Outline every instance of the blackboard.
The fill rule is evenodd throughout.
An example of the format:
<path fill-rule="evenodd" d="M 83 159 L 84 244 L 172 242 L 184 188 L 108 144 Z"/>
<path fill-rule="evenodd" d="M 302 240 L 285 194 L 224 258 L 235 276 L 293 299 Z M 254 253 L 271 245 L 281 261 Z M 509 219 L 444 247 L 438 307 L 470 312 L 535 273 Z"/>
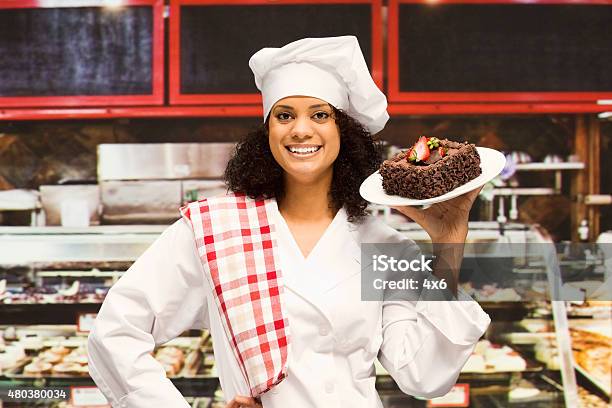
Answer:
<path fill-rule="evenodd" d="M 41 96 L 112 95 L 145 95 L 153 93 L 153 7 L 135 6 L 115 9 L 107 9 L 98 7 L 66 8 L 0 9 L 0 97 Z"/>
<path fill-rule="evenodd" d="M 290 42 L 307 37 L 321 37 L 347 35 L 356 35 L 368 64 L 371 70 L 372 42 L 372 4 L 309 4 L 298 5 L 182 6 L 180 10 L 181 15 L 180 38 L 180 94 L 251 94 L 257 92 L 254 82 L 253 75 L 248 66 L 249 57 L 263 47 L 280 47 Z"/>
<path fill-rule="evenodd" d="M 557 4 L 552 5 L 498 4 L 399 4 L 399 92 L 612 92 L 612 7 L 603 5 L 579 5 Z"/>

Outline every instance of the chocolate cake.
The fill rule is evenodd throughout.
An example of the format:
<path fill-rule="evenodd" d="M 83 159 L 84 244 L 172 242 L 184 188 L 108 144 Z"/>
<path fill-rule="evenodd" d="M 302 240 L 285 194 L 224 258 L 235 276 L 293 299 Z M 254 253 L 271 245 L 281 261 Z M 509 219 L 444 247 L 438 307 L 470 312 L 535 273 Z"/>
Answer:
<path fill-rule="evenodd" d="M 480 158 L 474 144 L 463 143 L 422 136 L 412 148 L 405 152 L 401 152 L 392 158 L 384 161 L 379 170 L 382 177 L 384 190 L 387 194 L 400 196 L 413 199 L 427 199 L 442 195 L 481 175 Z"/>

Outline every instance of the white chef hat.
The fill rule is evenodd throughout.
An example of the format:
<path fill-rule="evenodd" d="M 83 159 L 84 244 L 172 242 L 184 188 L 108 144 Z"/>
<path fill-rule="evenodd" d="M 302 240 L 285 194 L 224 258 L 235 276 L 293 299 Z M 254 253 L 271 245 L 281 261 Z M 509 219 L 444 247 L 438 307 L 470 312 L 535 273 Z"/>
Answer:
<path fill-rule="evenodd" d="M 345 112 L 358 121 L 373 134 L 383 129 L 389 117 L 387 110 L 387 101 L 385 95 L 378 89 L 371 76 L 356 37 L 352 36 L 342 36 L 323 38 L 306 38 L 288 44 L 280 48 L 262 48 L 250 58 L 249 65 L 254 74 L 256 86 L 261 91 L 263 99 L 264 122 L 273 105 L 281 99 L 291 96 L 308 96 L 320 99 Z"/>

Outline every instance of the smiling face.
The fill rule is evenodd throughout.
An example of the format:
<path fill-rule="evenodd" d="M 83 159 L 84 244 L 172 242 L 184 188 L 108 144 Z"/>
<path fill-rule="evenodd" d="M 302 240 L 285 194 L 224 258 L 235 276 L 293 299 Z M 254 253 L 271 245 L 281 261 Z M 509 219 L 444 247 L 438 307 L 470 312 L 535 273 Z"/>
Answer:
<path fill-rule="evenodd" d="M 294 96 L 285 98 L 278 101 L 271 110 L 269 120 L 269 143 L 271 151 L 275 159 L 285 172 L 286 178 L 301 183 L 311 183 L 331 175 L 333 171 L 333 164 L 338 155 L 340 147 L 340 136 L 339 129 L 333 117 L 333 108 L 323 100 L 311 97 Z"/>

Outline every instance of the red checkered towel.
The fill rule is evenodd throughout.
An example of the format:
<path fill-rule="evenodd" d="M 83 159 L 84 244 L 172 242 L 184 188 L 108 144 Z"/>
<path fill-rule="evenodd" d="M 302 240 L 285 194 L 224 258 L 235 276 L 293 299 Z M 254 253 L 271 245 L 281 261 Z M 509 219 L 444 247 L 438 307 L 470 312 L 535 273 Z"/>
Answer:
<path fill-rule="evenodd" d="M 205 273 L 212 288 L 224 328 L 253 397 L 264 393 L 280 382 L 286 375 L 289 337 L 289 326 L 287 316 L 283 314 L 282 300 L 283 286 L 272 215 L 278 210 L 275 199 L 253 200 L 244 195 L 231 193 L 225 196 L 211 198 L 188 204 L 180 209 L 182 216 L 188 220 L 194 232 L 196 244 Z"/>

